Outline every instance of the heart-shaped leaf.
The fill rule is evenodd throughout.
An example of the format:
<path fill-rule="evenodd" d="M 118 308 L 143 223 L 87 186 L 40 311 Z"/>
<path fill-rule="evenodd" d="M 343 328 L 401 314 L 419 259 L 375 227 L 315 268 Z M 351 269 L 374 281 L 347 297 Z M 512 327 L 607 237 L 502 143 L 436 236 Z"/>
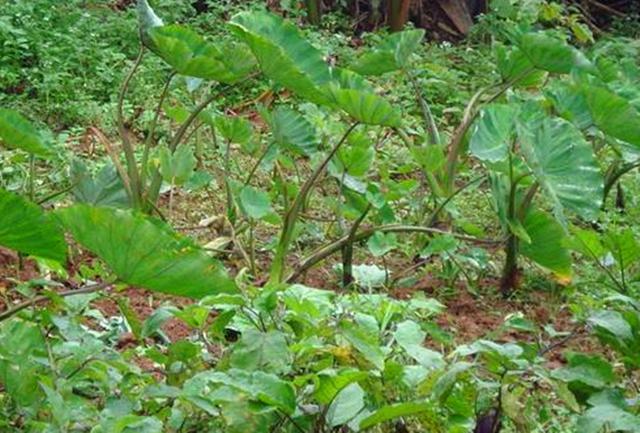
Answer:
<path fill-rule="evenodd" d="M 330 86 L 329 92 L 335 105 L 346 112 L 356 120 L 362 123 L 372 125 L 380 125 L 392 127 L 400 127 L 402 123 L 401 118 L 401 113 L 396 109 L 387 101 L 381 97 L 375 94 L 355 89 L 350 89 L 340 88 L 336 86 Z"/>
<path fill-rule="evenodd" d="M 10 148 L 20 149 L 35 155 L 46 157 L 51 155 L 51 149 L 44 141 L 39 132 L 29 121 L 16 111 L 0 108 L 0 142 Z"/>
<path fill-rule="evenodd" d="M 83 204 L 55 211 L 63 225 L 81 245 L 101 258 L 123 282 L 145 288 L 175 295 L 197 298 L 221 292 L 233 292 L 237 290 L 234 282 L 228 276 L 222 265 L 196 246 L 191 241 L 172 232 L 167 226 L 153 222 L 141 215 L 132 212 L 104 207 L 90 207 Z"/>
<path fill-rule="evenodd" d="M 320 52 L 300 35 L 299 29 L 292 23 L 285 21 L 279 16 L 265 12 L 243 12 L 233 17 L 230 24 L 233 31 L 239 38 L 247 44 L 257 59 L 263 73 L 275 82 L 312 102 L 323 104 L 328 103 L 328 97 L 319 89 L 331 81 L 331 73 Z"/>
<path fill-rule="evenodd" d="M 67 248 L 61 228 L 35 204 L 28 201 L 13 193 L 0 189 L 0 245 L 10 248 L 19 252 L 61 262 L 66 261 Z"/>
<path fill-rule="evenodd" d="M 281 107 L 277 107 L 269 116 L 269 121 L 272 131 L 274 140 L 278 145 L 302 155 L 311 155 L 318 151 L 319 140 L 314 127 L 305 117 L 289 108 Z"/>
<path fill-rule="evenodd" d="M 490 105 L 482 110 L 473 128 L 469 148 L 472 154 L 481 160 L 491 162 L 496 162 L 505 160 L 509 153 L 509 149 L 514 135 L 515 119 L 517 113 L 517 109 L 510 105 L 497 104 Z"/>
<path fill-rule="evenodd" d="M 194 31 L 187 27 L 179 25 L 169 25 L 153 28 L 149 33 L 155 47 L 155 52 L 160 56 L 179 73 L 186 76 L 218 81 L 224 83 L 233 83 L 245 77 L 253 67 L 254 61 L 250 53 L 241 46 L 229 46 L 223 49 L 205 40 Z"/>
<path fill-rule="evenodd" d="M 527 163 L 535 175 L 538 181 L 550 197 L 556 208 L 556 216 L 562 220 L 562 209 L 566 208 L 587 219 L 596 219 L 601 206 L 603 194 L 603 180 L 591 146 L 573 124 L 559 118 L 544 117 L 544 118 L 529 118 L 518 123 L 518 132 L 521 146 Z"/>
<path fill-rule="evenodd" d="M 539 211 L 532 211 L 527 215 L 522 224 L 531 242 L 522 242 L 520 245 L 520 253 L 529 258 L 541 266 L 553 272 L 560 278 L 564 280 L 571 278 L 571 268 L 572 262 L 570 253 L 568 249 L 564 244 L 565 233 L 563 228 L 555 219 L 545 212 Z"/>

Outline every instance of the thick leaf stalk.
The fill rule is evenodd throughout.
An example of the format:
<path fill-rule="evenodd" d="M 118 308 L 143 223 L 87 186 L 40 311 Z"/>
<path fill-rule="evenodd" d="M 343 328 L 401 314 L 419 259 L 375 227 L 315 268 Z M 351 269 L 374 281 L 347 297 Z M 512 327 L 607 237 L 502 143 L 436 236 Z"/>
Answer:
<path fill-rule="evenodd" d="M 322 162 L 314 171 L 304 184 L 296 198 L 287 212 L 284 219 L 283 227 L 271 269 L 269 282 L 276 284 L 282 282 L 284 278 L 285 266 L 286 257 L 290 246 L 298 217 L 304 203 L 313 186 L 328 165 L 331 160 L 336 154 L 348 137 L 358 124 L 357 122 L 350 126 L 343 136 L 331 150 L 327 156 Z"/>

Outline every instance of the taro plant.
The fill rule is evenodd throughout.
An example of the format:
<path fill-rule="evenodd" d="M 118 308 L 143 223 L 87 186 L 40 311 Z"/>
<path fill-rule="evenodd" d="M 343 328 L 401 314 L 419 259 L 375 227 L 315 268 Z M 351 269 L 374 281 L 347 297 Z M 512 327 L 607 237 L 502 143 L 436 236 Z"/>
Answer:
<path fill-rule="evenodd" d="M 628 101 L 606 88 L 604 62 L 598 68 L 576 49 L 542 33 L 522 34 L 518 46 L 508 51 L 500 51 L 500 67 L 503 74 L 526 76 L 527 86 L 548 94 L 551 102 L 546 104 L 513 96 L 508 104 L 492 104 L 483 109 L 474 125 L 469 144 L 470 152 L 488 166 L 492 176 L 492 188 L 502 227 L 507 235 L 506 260 L 501 286 L 506 295 L 517 285 L 517 256 L 520 252 L 542 266 L 551 270 L 561 279 L 570 278 L 570 255 L 562 240 L 568 226 L 565 210 L 572 212 L 587 221 L 596 221 L 607 195 L 619 177 L 633 168 L 637 162 L 620 163 L 617 157 L 602 175 L 599 161 L 609 150 L 618 155 L 620 148 L 634 149 L 639 144 L 636 126 L 640 117 Z M 537 193 L 542 193 L 553 210 L 553 216 L 541 213 L 532 206 Z M 596 140 L 601 133 L 611 145 L 607 148 Z M 573 80 L 562 79 L 562 75 L 571 73 Z M 550 78 L 560 75 L 555 81 Z"/>
<path fill-rule="evenodd" d="M 53 150 L 42 137 L 42 133 L 35 128 L 31 123 L 17 112 L 6 109 L 0 109 L 0 143 L 11 149 L 18 149 L 29 154 L 29 167 L 28 184 L 24 196 L 0 189 L 0 245 L 10 248 L 21 253 L 55 261 L 63 262 L 66 258 L 67 253 L 63 233 L 52 218 L 43 211 L 36 203 L 35 176 L 36 155 L 46 158 L 51 157 Z"/>
<path fill-rule="evenodd" d="M 364 79 L 351 71 L 331 68 L 326 64 L 318 50 L 301 37 L 297 29 L 291 24 L 274 15 L 254 12 L 237 15 L 231 22 L 231 27 L 235 34 L 248 45 L 257 59 L 263 73 L 276 83 L 295 93 L 300 97 L 316 104 L 339 109 L 345 112 L 352 119 L 344 127 L 344 134 L 336 139 L 326 155 L 320 157 L 320 161 L 300 187 L 293 201 L 286 207 L 280 236 L 277 246 L 270 274 L 270 282 L 275 283 L 283 282 L 285 275 L 285 264 L 300 212 L 305 204 L 313 187 L 335 157 L 349 142 L 349 137 L 359 124 L 400 127 L 400 114 L 386 101 L 374 93 Z M 279 111 L 270 116 L 272 125 L 277 127 L 283 120 L 283 111 Z M 296 115 L 290 115 L 292 125 L 299 124 L 303 131 L 310 131 L 304 120 L 296 120 Z M 281 134 L 279 139 L 295 143 L 301 138 L 284 138 Z M 293 131 L 287 131 L 280 125 L 282 132 L 291 136 Z"/>
<path fill-rule="evenodd" d="M 170 90 L 172 81 L 178 74 L 187 78 L 189 84 L 198 87 L 204 82 L 213 83 L 209 93 L 187 116 L 166 144 L 165 159 L 171 156 L 189 136 L 190 127 L 199 119 L 203 111 L 232 85 L 246 79 L 251 73 L 255 60 L 247 50 L 236 44 L 214 44 L 207 41 L 190 28 L 179 25 L 164 25 L 162 20 L 157 16 L 146 0 L 138 0 L 137 5 L 140 24 L 140 46 L 138 55 L 130 71 L 123 82 L 118 99 L 118 123 L 127 170 L 119 170 L 134 208 L 148 212 L 155 207 L 162 183 L 162 174 L 158 166 L 149 166 L 149 161 L 152 150 L 158 143 L 156 133 L 162 109 Z M 156 54 L 172 67 L 172 71 L 167 78 L 151 121 L 139 159 L 132 139 L 126 130 L 123 109 L 126 93 L 148 50 Z M 113 155 L 114 163 L 118 166 L 117 155 Z"/>

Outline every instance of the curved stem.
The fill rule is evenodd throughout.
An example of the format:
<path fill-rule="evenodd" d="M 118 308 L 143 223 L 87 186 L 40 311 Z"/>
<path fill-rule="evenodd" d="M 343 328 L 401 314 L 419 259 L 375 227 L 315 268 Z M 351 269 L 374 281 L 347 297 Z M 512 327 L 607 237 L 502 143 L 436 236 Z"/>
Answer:
<path fill-rule="evenodd" d="M 271 149 L 275 144 L 275 140 L 267 146 L 251 169 L 244 183 L 244 186 L 248 186 L 253 178 L 253 177 L 257 171 L 257 170 L 268 154 Z"/>
<path fill-rule="evenodd" d="M 137 209 L 141 207 L 142 202 L 140 184 L 140 178 L 135 156 L 135 152 L 132 144 L 125 127 L 123 107 L 124 103 L 124 99 L 132 79 L 141 64 L 145 53 L 145 47 L 141 43 L 138 54 L 133 66 L 126 77 L 119 93 L 117 107 L 117 121 L 119 133 L 121 139 L 127 165 L 127 170 L 131 191 L 131 200 L 133 207 Z"/>
<path fill-rule="evenodd" d="M 478 114 L 480 104 L 485 105 L 492 102 L 504 94 L 510 88 L 535 70 L 535 68 L 528 68 L 509 80 L 502 83 L 481 89 L 472 97 L 464 111 L 463 119 L 459 126 L 455 130 L 449 145 L 449 149 L 445 167 L 445 183 L 447 191 L 451 190 L 453 186 L 458 160 L 463 148 L 464 137 Z M 480 99 L 485 93 L 493 88 L 498 90 L 486 100 L 481 102 Z"/>
<path fill-rule="evenodd" d="M 342 270 L 343 276 L 343 288 L 347 289 L 352 285 L 353 281 L 353 247 L 354 239 L 361 224 L 364 220 L 372 207 L 370 203 L 362 214 L 353 224 L 349 232 L 346 244 L 342 248 L 342 256 L 343 266 Z"/>
<path fill-rule="evenodd" d="M 611 190 L 615 184 L 622 176 L 635 168 L 640 167 L 640 160 L 632 162 L 623 165 L 620 169 L 613 172 L 606 178 L 604 188 L 603 199 L 603 203 L 602 205 L 604 210 L 606 200 Z"/>
<path fill-rule="evenodd" d="M 426 100 L 415 76 L 411 72 L 407 71 L 405 73 L 411 83 L 415 93 L 415 96 L 421 109 L 426 128 L 429 134 L 430 144 L 435 144 L 436 145 L 440 144 L 440 137 L 436 123 L 430 108 Z"/>
<path fill-rule="evenodd" d="M 438 216 L 444 209 L 449 202 L 459 194 L 472 185 L 482 180 L 486 179 L 486 175 L 481 175 L 469 181 L 459 188 L 454 192 L 447 197 L 434 211 L 431 216 L 429 221 L 428 226 L 433 226 L 437 220 Z"/>
<path fill-rule="evenodd" d="M 159 99 L 151 125 L 145 142 L 141 165 L 141 185 L 144 186 L 147 172 L 147 164 L 151 148 L 154 143 L 154 138 L 157 125 L 162 109 L 163 104 L 166 98 L 171 83 L 176 74 L 174 71 L 168 76 Z"/>
<path fill-rule="evenodd" d="M 448 235 L 467 242 L 491 245 L 502 244 L 504 240 L 481 239 L 446 231 L 428 227 L 397 224 L 391 224 L 364 229 L 353 237 L 345 236 L 331 243 L 320 248 L 306 258 L 302 260 L 300 264 L 286 280 L 289 283 L 293 282 L 309 269 L 333 254 L 341 250 L 344 245 L 348 242 L 358 242 L 367 239 L 377 232 L 388 233 L 420 233 Z"/>
<path fill-rule="evenodd" d="M 303 185 L 291 206 L 286 213 L 280 238 L 276 251 L 270 274 L 269 283 L 279 283 L 283 280 L 286 256 L 288 252 L 289 246 L 292 240 L 293 234 L 299 213 L 311 189 L 321 174 L 346 140 L 351 133 L 359 123 L 357 121 L 351 125 L 325 158 Z"/>
<path fill-rule="evenodd" d="M 203 110 L 209 105 L 225 91 L 227 87 L 225 86 L 224 88 L 208 97 L 203 101 L 191 112 L 189 116 L 174 135 L 169 144 L 169 148 L 172 153 L 174 152 L 183 138 L 189 128 Z M 156 169 L 153 174 L 150 186 L 147 195 L 147 202 L 155 204 L 157 201 L 162 182 L 162 178 L 158 169 Z"/>
<path fill-rule="evenodd" d="M 24 309 L 36 304 L 47 301 L 51 301 L 51 297 L 47 296 L 39 296 L 19 304 L 10 309 L 5 310 L 4 312 L 0 313 L 0 322 L 1 322 L 11 317 Z M 97 283 L 99 284 L 90 285 L 80 289 L 65 291 L 56 293 L 56 296 L 64 297 L 82 294 L 86 294 L 96 292 L 106 288 L 114 283 Z"/>

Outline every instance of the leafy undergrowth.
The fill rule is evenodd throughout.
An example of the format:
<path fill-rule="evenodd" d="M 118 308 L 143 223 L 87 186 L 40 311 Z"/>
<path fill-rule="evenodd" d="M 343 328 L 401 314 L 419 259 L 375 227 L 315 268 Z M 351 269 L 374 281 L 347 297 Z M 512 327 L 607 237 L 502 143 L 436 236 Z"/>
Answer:
<path fill-rule="evenodd" d="M 12 2 L 0 14 L 1 57 L 5 63 L 0 79 L 0 172 L 0 431 L 61 433 L 310 432 L 640 432 L 640 303 L 640 200 L 638 178 L 640 140 L 639 41 L 602 34 L 596 40 L 578 14 L 552 2 L 498 2 L 462 44 L 426 42 L 423 29 L 350 35 L 345 17 L 327 15 L 322 29 L 309 28 L 295 2 L 280 2 L 285 19 L 254 2 L 219 2 L 197 15 L 188 1 L 124 2 Z"/>

